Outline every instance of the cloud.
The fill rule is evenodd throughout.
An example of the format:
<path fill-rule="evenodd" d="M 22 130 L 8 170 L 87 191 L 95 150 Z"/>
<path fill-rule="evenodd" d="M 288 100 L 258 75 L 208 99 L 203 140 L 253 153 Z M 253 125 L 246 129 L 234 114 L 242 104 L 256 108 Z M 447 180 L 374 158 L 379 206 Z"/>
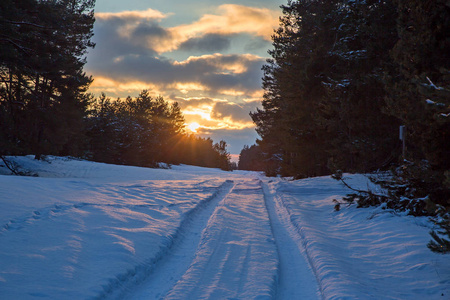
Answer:
<path fill-rule="evenodd" d="M 97 20 L 101 20 L 122 19 L 139 21 L 142 20 L 160 20 L 166 18 L 168 15 L 156 10 L 150 9 L 150 8 L 144 11 L 125 11 L 113 13 L 104 12 L 102 13 L 95 13 L 95 16 Z"/>
<path fill-rule="evenodd" d="M 170 29 L 171 31 L 176 32 L 179 39 L 186 40 L 197 35 L 210 34 L 225 34 L 225 35 L 241 33 L 250 33 L 264 38 L 270 40 L 274 30 L 278 25 L 278 12 L 265 8 L 259 8 L 233 4 L 220 5 L 217 10 L 218 14 L 207 14 L 203 16 L 197 21 L 190 24 L 177 26 Z"/>
<path fill-rule="evenodd" d="M 211 53 L 224 51 L 230 48 L 231 43 L 229 37 L 227 36 L 216 34 L 207 34 L 200 37 L 192 38 L 180 44 L 178 50 L 185 51 L 194 51 L 207 52 Z"/>
<path fill-rule="evenodd" d="M 250 128 L 254 128 L 254 125 L 249 115 L 250 111 L 255 111 L 257 107 L 260 107 L 260 102 L 256 101 L 242 102 L 238 104 L 228 100 L 215 98 L 203 97 L 195 97 L 191 98 L 187 97 L 172 97 L 170 101 L 177 101 L 182 109 L 186 119 L 186 123 L 196 122 L 202 125 L 203 132 L 218 129 L 232 130 Z"/>
<path fill-rule="evenodd" d="M 88 70 L 96 77 L 108 78 L 113 81 L 121 82 L 126 81 L 136 81 L 147 82 L 157 86 L 161 89 L 171 89 L 184 84 L 186 88 L 197 86 L 199 90 L 207 91 L 213 94 L 218 94 L 228 91 L 236 91 L 243 95 L 251 94 L 260 89 L 261 83 L 261 67 L 264 62 L 262 58 L 248 54 L 238 55 L 225 55 L 219 54 L 191 57 L 184 61 L 179 62 L 149 54 L 122 54 L 122 47 L 117 45 L 118 55 L 97 55 L 90 58 L 93 62 L 88 66 Z"/>
<path fill-rule="evenodd" d="M 164 56 L 162 52 L 175 49 L 179 52 L 213 52 L 225 50 L 230 47 L 232 38 L 243 38 L 233 34 L 244 32 L 267 37 L 272 33 L 273 23 L 277 23 L 276 13 L 267 9 L 228 4 L 219 6 L 216 14 L 207 14 L 191 24 L 177 26 L 169 28 L 162 27 L 160 23 L 167 15 L 155 10 L 150 9 L 143 11 L 127 11 L 116 13 L 97 13 L 94 31 L 94 41 L 98 46 L 89 52 L 86 70 L 94 76 L 108 79 L 122 84 L 129 81 L 149 84 L 155 86 L 160 90 L 177 90 L 184 94 L 202 90 L 213 96 L 220 94 L 230 96 L 249 96 L 261 88 L 262 66 L 265 62 L 264 58 L 249 54 L 212 54 L 188 57 L 178 61 Z M 101 88 L 100 83 L 93 83 L 97 90 Z"/>
<path fill-rule="evenodd" d="M 251 123 L 251 119 L 249 115 L 250 111 L 255 111 L 258 106 L 257 103 L 250 103 L 238 104 L 231 102 L 218 102 L 214 104 L 212 112 L 212 117 L 216 119 L 228 119 L 234 122 L 241 123 Z"/>
<path fill-rule="evenodd" d="M 205 130 L 200 130 L 199 135 L 203 137 L 209 137 L 216 141 L 225 140 L 228 146 L 227 149 L 231 154 L 239 154 L 242 149 L 245 145 L 250 145 L 255 143 L 258 136 L 254 128 L 246 128 L 244 129 L 239 129 L 233 130 L 227 129 Z"/>
<path fill-rule="evenodd" d="M 128 11 L 116 13 L 100 13 L 96 14 L 96 27 L 98 23 L 107 23 L 123 38 L 134 44 L 146 45 L 147 48 L 160 54 L 173 51 L 183 47 L 189 49 L 210 49 L 216 46 L 217 51 L 224 49 L 230 45 L 227 36 L 242 33 L 247 33 L 261 37 L 269 41 L 274 30 L 278 25 L 278 13 L 266 8 L 258 8 L 232 4 L 226 4 L 218 7 L 217 14 L 207 14 L 203 16 L 197 21 L 190 24 L 186 24 L 167 28 L 162 28 L 157 24 L 162 20 L 168 16 L 156 10 L 149 9 L 145 11 Z"/>
<path fill-rule="evenodd" d="M 208 106 L 212 107 L 213 106 L 215 102 L 220 101 L 219 99 L 215 99 L 207 97 L 197 97 L 185 98 L 177 96 L 172 96 L 170 99 L 179 103 L 181 108 L 185 110 L 187 110 L 191 108 L 194 108 L 204 106 Z"/>
<path fill-rule="evenodd" d="M 119 47 L 119 49 L 127 49 L 128 54 L 137 52 L 142 53 L 156 53 L 160 47 L 166 48 L 171 46 L 173 37 L 170 32 L 159 24 L 162 18 L 167 16 L 159 12 L 150 9 L 146 11 L 128 11 L 116 13 L 101 13 L 95 14 L 96 20 L 94 27 L 94 37 L 93 39 L 101 50 L 95 49 L 91 52 L 103 54 L 106 49 L 107 53 L 113 51 L 117 51 L 115 47 Z"/>
<path fill-rule="evenodd" d="M 133 41 L 145 41 L 149 40 L 153 42 L 156 40 L 154 39 L 164 40 L 170 38 L 170 34 L 167 30 L 155 23 L 151 22 L 149 23 L 140 23 L 129 32 L 129 39 Z M 150 46 L 147 48 L 151 48 L 151 44 L 147 46 Z"/>

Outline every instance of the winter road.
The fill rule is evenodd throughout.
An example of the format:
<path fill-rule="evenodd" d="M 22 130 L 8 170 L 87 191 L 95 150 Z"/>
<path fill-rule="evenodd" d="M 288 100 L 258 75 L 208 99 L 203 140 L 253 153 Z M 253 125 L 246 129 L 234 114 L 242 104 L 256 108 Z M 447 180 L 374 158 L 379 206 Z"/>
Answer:
<path fill-rule="evenodd" d="M 182 228 L 182 233 L 164 257 L 154 265 L 154 269 L 141 285 L 135 286 L 124 295 L 126 299 L 180 299 L 180 294 L 185 299 L 316 299 L 320 298 L 315 278 L 304 255 L 300 236 L 290 222 L 287 211 L 270 191 L 267 185 L 258 179 L 223 182 L 217 194 L 193 216 Z"/>

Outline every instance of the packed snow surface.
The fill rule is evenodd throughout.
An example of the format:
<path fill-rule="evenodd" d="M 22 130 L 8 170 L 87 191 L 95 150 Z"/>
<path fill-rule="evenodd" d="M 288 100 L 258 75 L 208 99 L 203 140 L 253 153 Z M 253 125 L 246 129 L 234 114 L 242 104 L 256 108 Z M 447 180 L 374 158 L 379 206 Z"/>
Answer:
<path fill-rule="evenodd" d="M 361 209 L 343 206 L 340 211 L 334 211 L 333 199 L 339 199 L 350 191 L 329 176 L 293 181 L 276 178 L 267 178 L 258 173 L 238 171 L 231 172 L 188 166 L 174 166 L 170 169 L 154 169 L 112 165 L 49 156 L 46 161 L 36 161 L 27 156 L 9 158 L 40 177 L 0 176 L 0 299 L 390 299 L 450 299 L 450 256 L 434 254 L 426 247 L 433 224 L 427 218 L 415 218 L 379 208 Z M 368 183 L 363 175 L 351 175 L 349 183 L 363 189 Z M 9 173 L 5 166 L 0 166 L 0 174 Z"/>

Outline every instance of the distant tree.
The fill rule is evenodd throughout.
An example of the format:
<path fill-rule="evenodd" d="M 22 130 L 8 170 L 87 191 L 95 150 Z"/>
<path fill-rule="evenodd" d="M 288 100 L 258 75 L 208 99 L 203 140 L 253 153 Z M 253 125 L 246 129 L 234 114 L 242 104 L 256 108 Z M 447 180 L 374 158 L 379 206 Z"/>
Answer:
<path fill-rule="evenodd" d="M 87 121 L 89 125 L 87 133 L 90 138 L 90 156 L 93 160 L 111 163 L 127 164 L 143 166 L 153 166 L 160 162 L 171 162 L 170 152 L 175 145 L 178 135 L 182 133 L 184 126 L 184 118 L 178 104 L 170 104 L 161 97 L 154 98 L 150 96 L 148 90 L 143 90 L 137 98 L 128 97 L 123 100 L 119 99 L 112 101 L 103 94 L 91 107 L 90 115 Z"/>
<path fill-rule="evenodd" d="M 119 133 L 121 128 L 121 121 L 116 112 L 115 106 L 109 97 L 108 99 L 104 93 L 99 98 L 92 102 L 89 109 L 89 113 L 86 119 L 86 129 L 89 142 L 88 152 L 87 152 L 86 157 L 95 161 L 113 163 L 118 163 L 117 159 L 119 156 L 119 143 L 117 142 Z"/>
<path fill-rule="evenodd" d="M 136 98 L 128 97 L 124 99 L 111 100 L 103 94 L 92 103 L 86 123 L 89 140 L 88 158 L 97 161 L 110 163 L 152 167 L 156 166 L 161 162 L 169 164 L 188 164 L 206 167 L 213 167 L 231 170 L 230 156 L 226 149 L 227 145 L 225 141 L 214 144 L 212 140 L 194 136 L 185 133 L 185 120 L 178 103 L 170 103 L 161 97 L 152 98 L 148 91 L 144 89 Z"/>
<path fill-rule="evenodd" d="M 173 163 L 193 165 L 205 167 L 221 167 L 220 158 L 220 153 L 218 153 L 213 141 L 211 138 L 204 138 L 196 136 L 193 134 L 182 134 L 179 138 L 174 149 L 173 159 Z"/>
<path fill-rule="evenodd" d="M 262 152 L 260 146 L 256 145 L 249 146 L 245 145 L 241 151 L 239 156 L 238 169 L 241 170 L 264 171 L 266 166 L 264 163 L 264 157 Z"/>
<path fill-rule="evenodd" d="M 227 143 L 223 140 L 222 140 L 212 146 L 217 154 L 216 162 L 217 166 L 223 170 L 230 171 L 231 171 L 230 154 L 227 150 Z"/>

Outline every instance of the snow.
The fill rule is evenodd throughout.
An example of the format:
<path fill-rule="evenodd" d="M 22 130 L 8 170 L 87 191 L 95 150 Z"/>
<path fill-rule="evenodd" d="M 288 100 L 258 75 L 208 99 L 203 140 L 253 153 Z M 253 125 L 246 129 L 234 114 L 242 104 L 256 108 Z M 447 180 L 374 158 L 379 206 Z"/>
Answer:
<path fill-rule="evenodd" d="M 426 77 L 427 81 L 428 79 L 429 84 L 428 86 L 433 88 L 437 90 L 446 90 L 442 87 L 439 87 L 434 84 L 430 79 L 429 77 Z M 422 85 L 426 86 L 428 85 L 424 84 Z"/>
<path fill-rule="evenodd" d="M 432 105 L 443 107 L 447 106 L 443 103 L 438 103 L 434 101 L 431 100 L 431 99 L 427 99 L 425 100 L 427 104 Z"/>
<path fill-rule="evenodd" d="M 276 178 L 267 178 L 257 172 L 230 172 L 190 166 L 174 166 L 170 169 L 154 169 L 111 165 L 50 156 L 46 162 L 32 160 L 32 156 L 14 157 L 15 162 L 39 175 L 35 177 L 0 175 L 0 299 L 282 299 L 450 299 L 450 261 L 447 256 L 433 253 L 426 247 L 433 224 L 427 218 L 414 218 L 378 208 L 357 209 L 353 206 L 342 206 L 340 211 L 334 211 L 333 199 L 339 199 L 350 191 L 329 176 L 293 181 Z M 367 180 L 363 175 L 352 175 L 349 183 L 358 188 L 366 188 Z M 0 174 L 8 174 L 6 167 L 0 167 Z"/>

